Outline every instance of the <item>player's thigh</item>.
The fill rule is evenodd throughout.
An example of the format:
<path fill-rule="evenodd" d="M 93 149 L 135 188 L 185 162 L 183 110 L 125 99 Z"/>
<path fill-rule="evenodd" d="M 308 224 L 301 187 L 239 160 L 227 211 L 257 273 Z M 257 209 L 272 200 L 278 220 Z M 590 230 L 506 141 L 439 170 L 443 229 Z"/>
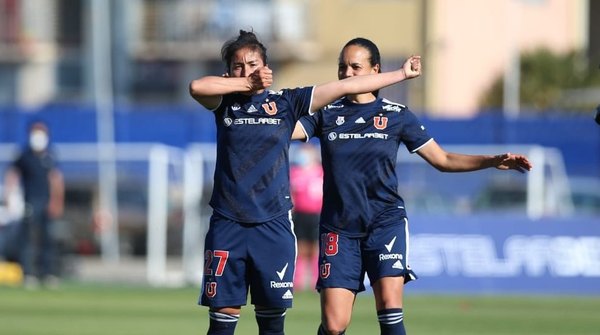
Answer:
<path fill-rule="evenodd" d="M 268 307 L 291 308 L 293 294 L 293 275 L 295 270 L 296 250 L 296 240 L 290 218 L 286 215 L 256 226 L 247 237 L 250 258 L 248 270 L 252 300 L 252 304 Z"/>
<path fill-rule="evenodd" d="M 246 305 L 248 283 L 246 281 L 247 240 L 248 228 L 239 223 L 217 215 L 212 215 L 210 225 L 205 239 L 204 264 L 204 273 L 202 291 L 200 299 L 200 304 L 214 308 Z"/>
<path fill-rule="evenodd" d="M 347 237 L 328 230 L 322 226 L 320 230 L 319 263 L 319 277 L 317 283 L 317 289 L 320 290 L 326 288 L 342 288 L 347 289 L 353 292 L 359 292 L 364 290 L 364 272 L 361 253 L 361 243 L 360 239 Z"/>

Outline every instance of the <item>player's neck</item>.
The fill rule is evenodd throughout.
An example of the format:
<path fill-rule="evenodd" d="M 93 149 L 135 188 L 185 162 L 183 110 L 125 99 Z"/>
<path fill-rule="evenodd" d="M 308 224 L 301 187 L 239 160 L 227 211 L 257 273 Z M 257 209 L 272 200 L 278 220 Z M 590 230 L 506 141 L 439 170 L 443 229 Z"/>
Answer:
<path fill-rule="evenodd" d="M 347 99 L 354 103 L 362 104 L 367 103 L 373 102 L 377 98 L 371 93 L 363 93 L 365 94 L 360 94 L 350 95 L 346 96 Z"/>

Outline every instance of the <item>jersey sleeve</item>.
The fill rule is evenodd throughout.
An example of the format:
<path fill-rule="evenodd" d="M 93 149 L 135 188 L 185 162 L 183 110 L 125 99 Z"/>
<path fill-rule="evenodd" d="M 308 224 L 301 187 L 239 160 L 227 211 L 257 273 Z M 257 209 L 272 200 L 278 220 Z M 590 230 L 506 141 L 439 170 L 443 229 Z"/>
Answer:
<path fill-rule="evenodd" d="M 417 151 L 431 140 L 433 139 L 427 132 L 424 126 L 420 122 L 417 118 L 409 109 L 404 109 L 402 116 L 403 120 L 402 121 L 404 125 L 402 129 L 401 139 L 407 148 L 411 153 L 415 153 Z"/>
<path fill-rule="evenodd" d="M 222 109 L 222 107 L 228 104 L 232 99 L 232 95 L 230 94 L 225 94 L 227 95 L 222 95 L 219 103 L 216 108 L 210 109 L 205 109 L 214 114 L 217 114 L 218 111 Z"/>
<path fill-rule="evenodd" d="M 306 135 L 306 141 L 308 142 L 312 136 L 316 136 L 318 127 L 319 127 L 319 122 L 322 111 L 321 110 L 311 115 L 305 115 L 301 117 L 299 121 L 301 126 L 303 130 Z"/>
<path fill-rule="evenodd" d="M 311 109 L 313 98 L 314 86 L 310 86 L 308 87 L 304 87 L 293 89 L 286 90 L 293 108 L 294 113 L 297 120 L 303 116 L 308 115 Z"/>

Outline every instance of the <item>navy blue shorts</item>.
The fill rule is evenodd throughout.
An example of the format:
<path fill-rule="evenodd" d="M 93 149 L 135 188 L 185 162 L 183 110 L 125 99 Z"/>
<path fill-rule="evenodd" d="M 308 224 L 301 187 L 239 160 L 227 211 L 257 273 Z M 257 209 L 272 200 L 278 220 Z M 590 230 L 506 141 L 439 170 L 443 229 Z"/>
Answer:
<path fill-rule="evenodd" d="M 368 237 L 358 238 L 352 238 L 338 234 L 323 227 L 320 228 L 320 234 L 319 277 L 317 283 L 317 290 L 324 288 L 345 288 L 355 292 L 365 291 L 364 282 L 365 272 L 372 284 L 381 278 L 401 276 L 405 277 L 405 283 L 411 280 L 418 279 L 407 263 L 409 246 L 408 241 L 408 222 L 406 218 L 399 218 L 397 223 L 376 228 L 369 232 Z"/>
<path fill-rule="evenodd" d="M 293 230 L 293 224 L 289 214 L 277 218 L 270 221 L 258 224 L 246 224 L 228 219 L 214 212 L 211 220 L 205 243 L 205 261 L 203 283 L 199 304 L 213 308 L 241 306 L 246 305 L 248 293 L 250 289 L 251 304 L 274 308 L 288 308 L 292 306 L 293 292 L 293 276 L 295 269 L 295 261 L 297 252 L 296 239 Z"/>

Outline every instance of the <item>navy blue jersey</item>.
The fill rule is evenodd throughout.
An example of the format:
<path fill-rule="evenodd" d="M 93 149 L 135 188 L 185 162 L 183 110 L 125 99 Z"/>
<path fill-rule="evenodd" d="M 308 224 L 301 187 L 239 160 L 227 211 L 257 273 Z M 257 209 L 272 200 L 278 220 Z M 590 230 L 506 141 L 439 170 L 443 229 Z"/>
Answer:
<path fill-rule="evenodd" d="M 312 100 L 313 86 L 304 88 L 286 89 L 277 92 L 268 91 L 252 96 L 237 94 L 224 95 L 220 105 L 214 111 L 217 130 L 217 157 L 213 192 L 210 204 L 216 212 L 230 219 L 247 223 L 255 223 L 264 222 L 284 214 L 292 208 L 289 186 L 289 149 L 292 131 L 299 118 L 310 111 Z"/>
<path fill-rule="evenodd" d="M 25 201 L 29 202 L 46 203 L 50 200 L 50 186 L 48 177 L 51 170 L 55 169 L 56 165 L 54 157 L 49 151 L 35 152 L 28 148 L 19 156 L 13 164 L 13 167 L 20 173 L 23 186 Z"/>
<path fill-rule="evenodd" d="M 321 217 L 321 224 L 331 230 L 350 237 L 360 237 L 366 235 L 370 226 L 374 224 L 384 225 L 388 222 L 397 222 L 398 208 L 405 216 L 403 200 L 397 191 L 398 181 L 396 174 L 396 163 L 399 145 L 402 142 L 412 154 L 432 139 L 412 112 L 403 105 L 379 98 L 370 103 L 356 104 L 344 98 L 327 106 L 313 116 L 306 116 L 301 119 L 302 125 L 309 137 L 315 136 L 320 139 L 322 159 L 324 171 L 324 199 Z"/>

